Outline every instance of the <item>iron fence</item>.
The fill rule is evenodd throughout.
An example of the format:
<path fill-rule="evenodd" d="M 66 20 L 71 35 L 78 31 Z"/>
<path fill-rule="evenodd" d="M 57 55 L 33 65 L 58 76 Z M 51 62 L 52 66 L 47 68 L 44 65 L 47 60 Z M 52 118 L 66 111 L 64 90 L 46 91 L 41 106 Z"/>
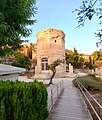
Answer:
<path fill-rule="evenodd" d="M 99 103 L 87 90 L 78 80 L 77 82 L 78 86 L 83 96 L 88 109 L 91 115 L 93 120 L 102 120 L 102 107 Z"/>

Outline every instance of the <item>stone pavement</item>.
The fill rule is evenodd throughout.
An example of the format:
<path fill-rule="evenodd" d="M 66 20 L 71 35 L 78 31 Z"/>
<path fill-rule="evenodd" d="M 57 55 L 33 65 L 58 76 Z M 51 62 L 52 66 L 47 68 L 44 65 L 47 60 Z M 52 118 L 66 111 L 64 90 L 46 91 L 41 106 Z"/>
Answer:
<path fill-rule="evenodd" d="M 72 82 L 73 78 L 64 78 L 62 79 L 64 82 L 64 89 L 60 96 L 59 95 L 58 99 L 55 104 L 51 111 L 47 120 L 92 120 L 86 107 L 83 99 L 79 90 L 78 88 L 77 90 L 77 88 L 73 86 Z M 84 74 L 79 74 L 82 75 Z"/>

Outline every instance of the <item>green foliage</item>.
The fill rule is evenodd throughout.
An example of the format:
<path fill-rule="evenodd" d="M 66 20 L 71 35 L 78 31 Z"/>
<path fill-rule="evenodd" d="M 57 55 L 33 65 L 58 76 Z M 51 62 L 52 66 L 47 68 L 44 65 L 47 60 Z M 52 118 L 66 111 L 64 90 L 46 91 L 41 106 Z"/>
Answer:
<path fill-rule="evenodd" d="M 15 63 L 14 61 L 12 64 L 14 66 L 23 68 L 30 69 L 31 65 L 31 61 L 30 60 L 27 56 L 20 54 L 16 55 Z"/>
<path fill-rule="evenodd" d="M 91 69 L 95 69 L 96 65 L 95 67 L 95 62 L 96 61 L 92 60 L 91 56 L 89 56 L 89 62 L 85 62 L 84 64 L 85 68 L 89 68 L 91 71 Z"/>
<path fill-rule="evenodd" d="M 91 69 L 95 69 L 95 65 L 93 65 L 93 64 L 89 62 L 85 62 L 84 64 L 87 69 L 88 67 L 91 71 Z"/>
<path fill-rule="evenodd" d="M 75 47 L 74 48 L 74 54 L 77 55 L 78 53 Z"/>
<path fill-rule="evenodd" d="M 52 75 L 50 79 L 49 85 L 50 84 L 52 84 L 52 79 L 54 78 L 56 71 L 56 67 L 62 63 L 63 63 L 65 62 L 59 59 L 58 59 L 56 60 L 52 63 L 53 64 L 48 65 L 48 69 L 52 71 L 53 74 Z"/>
<path fill-rule="evenodd" d="M 100 0 L 83 0 L 82 3 L 82 5 L 77 9 L 74 10 L 78 13 L 77 14 L 78 18 L 77 16 L 79 26 L 77 27 L 84 26 L 85 21 L 88 19 L 88 20 L 92 20 L 93 16 L 95 16 L 95 15 L 99 18 L 100 22 L 100 26 L 102 23 L 101 19 L 102 21 L 102 1 Z M 96 37 L 100 38 L 99 39 L 97 43 L 96 44 L 97 46 L 102 45 L 102 29 L 97 31 L 100 31 L 97 33 L 95 33 Z"/>
<path fill-rule="evenodd" d="M 94 56 L 94 60 L 102 60 L 102 52 L 98 51 L 95 51 L 95 53 L 94 51 L 92 55 Z"/>
<path fill-rule="evenodd" d="M 79 53 L 77 53 L 77 51 L 74 47 L 74 52 L 70 51 L 72 52 L 66 53 L 66 62 L 68 66 L 70 62 L 71 64 L 71 66 L 72 64 L 74 68 L 81 68 L 82 67 L 84 63 L 84 59 L 81 57 Z"/>
<path fill-rule="evenodd" d="M 28 55 L 31 60 L 32 58 L 32 52 L 33 48 L 32 47 L 32 43 L 30 43 L 30 47 L 29 54 Z"/>
<path fill-rule="evenodd" d="M 38 83 L 37 81 L 30 83 L 26 83 L 17 81 L 13 82 L 9 81 L 0 81 L 0 120 L 44 120 L 48 117 L 47 104 L 47 92 L 45 86 L 44 87 L 43 83 Z"/>
<path fill-rule="evenodd" d="M 97 81 L 101 82 L 101 78 L 95 76 L 97 75 L 93 74 L 89 74 L 88 76 L 92 77 L 92 79 Z"/>
<path fill-rule="evenodd" d="M 4 61 L 0 60 L 0 64 L 3 64 L 3 62 Z"/>
<path fill-rule="evenodd" d="M 35 22 L 35 20 L 31 20 L 32 15 L 33 16 L 35 16 L 36 13 L 35 0 L 3 0 L 5 1 L 0 0 L 0 56 L 4 56 L 11 53 L 13 49 L 14 50 L 17 50 L 15 49 L 19 48 L 21 43 L 25 41 L 20 39 L 23 37 L 28 37 L 31 33 L 31 29 L 30 29 L 26 26 L 31 25 L 33 25 Z"/>
<path fill-rule="evenodd" d="M 48 65 L 48 69 L 52 71 L 55 71 L 57 66 L 61 64 L 62 62 L 63 64 L 63 61 L 59 59 L 58 59 L 56 60 L 52 63 L 53 64 Z"/>
<path fill-rule="evenodd" d="M 84 26 L 85 19 L 86 20 L 88 20 L 86 19 L 91 20 L 95 14 L 96 15 L 97 15 L 100 20 L 102 17 L 102 10 L 101 6 L 102 4 L 101 0 L 83 0 L 82 3 L 82 7 L 81 5 L 79 9 L 76 9 L 74 10 L 78 12 L 77 16 L 78 14 L 78 22 L 79 24 Z"/>
<path fill-rule="evenodd" d="M 102 91 L 102 82 L 100 78 L 95 77 L 95 75 L 86 75 L 88 76 L 79 77 L 73 80 L 73 83 L 76 87 L 77 85 L 77 81 L 81 82 L 82 84 L 82 86 L 83 84 L 85 88 L 90 91 L 97 91 L 95 90 L 100 91 Z"/>

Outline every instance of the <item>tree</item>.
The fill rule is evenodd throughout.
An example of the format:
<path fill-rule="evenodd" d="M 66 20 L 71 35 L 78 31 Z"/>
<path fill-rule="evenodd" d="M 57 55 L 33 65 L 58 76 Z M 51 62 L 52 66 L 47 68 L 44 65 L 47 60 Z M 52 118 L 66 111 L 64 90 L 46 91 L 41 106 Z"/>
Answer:
<path fill-rule="evenodd" d="M 55 60 L 52 64 L 48 65 L 48 69 L 52 71 L 52 76 L 51 76 L 49 84 L 53 84 L 52 81 L 52 80 L 54 77 L 56 73 L 56 67 L 62 63 L 65 63 L 61 60 L 57 59 L 58 60 Z"/>
<path fill-rule="evenodd" d="M 13 66 L 24 68 L 29 69 L 31 68 L 31 63 L 30 59 L 26 56 L 20 53 L 16 53 L 15 58 L 16 56 L 15 62 L 12 63 Z"/>
<path fill-rule="evenodd" d="M 32 58 L 32 43 L 30 43 L 29 51 L 28 55 L 31 60 Z"/>
<path fill-rule="evenodd" d="M 99 51 L 94 51 L 96 52 L 92 52 L 94 53 L 92 54 L 94 58 L 95 62 L 97 60 L 102 60 L 102 53 Z"/>
<path fill-rule="evenodd" d="M 87 69 L 88 67 L 91 71 L 91 69 L 95 69 L 95 65 L 94 65 L 90 62 L 85 62 L 84 64 Z"/>
<path fill-rule="evenodd" d="M 95 53 L 94 51 L 92 55 L 94 59 L 94 64 L 97 68 L 98 67 L 102 66 L 102 52 L 98 51 L 95 51 Z"/>
<path fill-rule="evenodd" d="M 75 47 L 74 48 L 74 54 L 77 55 L 78 55 L 78 53 Z"/>
<path fill-rule="evenodd" d="M 5 1 L 0 0 L 0 55 L 1 57 L 6 55 L 12 53 L 12 51 L 17 49 L 19 48 L 21 43 L 25 41 L 20 39 L 23 37 L 28 37 L 31 33 L 31 29 L 28 28 L 29 25 L 33 25 L 36 21 L 37 20 L 31 20 L 32 15 L 33 16 L 35 16 L 36 13 L 35 0 L 3 0 Z"/>
<path fill-rule="evenodd" d="M 66 56 L 66 62 L 68 66 L 69 64 L 70 62 L 72 66 L 73 65 L 74 68 L 79 68 L 83 66 L 84 62 L 84 60 L 80 55 L 74 47 L 74 52 L 72 52 L 72 51 L 68 53 L 67 51 Z"/>
<path fill-rule="evenodd" d="M 102 1 L 100 0 L 83 0 L 82 6 L 79 7 L 79 9 L 75 9 L 75 11 L 77 11 L 78 18 L 77 16 L 79 26 L 77 27 L 84 26 L 84 24 L 87 19 L 90 20 L 92 19 L 94 15 L 97 15 L 98 19 L 99 17 L 100 23 L 101 25 L 102 23 L 101 19 L 102 21 L 102 10 L 101 5 L 102 7 Z M 98 33 L 95 33 L 96 37 L 100 38 L 99 39 L 99 40 L 96 44 L 97 46 L 102 45 L 102 28 L 101 31 L 100 29 Z"/>

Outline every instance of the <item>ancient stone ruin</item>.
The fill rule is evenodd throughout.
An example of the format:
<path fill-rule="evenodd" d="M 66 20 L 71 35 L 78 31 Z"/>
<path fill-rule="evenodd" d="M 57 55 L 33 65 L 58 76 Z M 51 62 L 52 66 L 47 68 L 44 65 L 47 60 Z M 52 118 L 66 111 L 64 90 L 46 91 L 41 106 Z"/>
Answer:
<path fill-rule="evenodd" d="M 52 63 L 54 61 L 58 59 L 62 59 L 61 60 L 65 59 L 65 35 L 63 31 L 62 30 L 52 29 L 49 29 L 40 31 L 36 34 L 37 42 L 37 64 L 35 72 L 35 76 L 34 76 L 35 78 L 48 79 L 50 77 L 51 73 L 52 72 L 48 70 L 47 65 Z M 66 67 L 65 64 L 63 64 L 57 67 L 56 77 L 59 76 L 57 77 L 62 77 L 66 71 Z"/>

